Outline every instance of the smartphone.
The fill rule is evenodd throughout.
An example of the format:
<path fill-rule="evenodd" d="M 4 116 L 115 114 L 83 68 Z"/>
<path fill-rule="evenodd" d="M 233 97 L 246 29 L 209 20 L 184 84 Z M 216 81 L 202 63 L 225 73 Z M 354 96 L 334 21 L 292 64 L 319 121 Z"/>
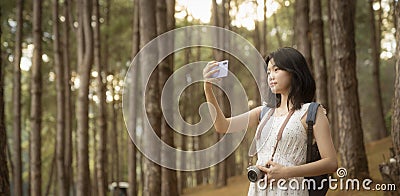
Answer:
<path fill-rule="evenodd" d="M 217 67 L 219 70 L 219 72 L 213 74 L 211 77 L 216 78 L 226 77 L 228 74 L 228 60 L 224 60 L 224 61 L 217 62 L 218 64 L 218 66 L 215 66 L 212 70 L 216 69 Z"/>

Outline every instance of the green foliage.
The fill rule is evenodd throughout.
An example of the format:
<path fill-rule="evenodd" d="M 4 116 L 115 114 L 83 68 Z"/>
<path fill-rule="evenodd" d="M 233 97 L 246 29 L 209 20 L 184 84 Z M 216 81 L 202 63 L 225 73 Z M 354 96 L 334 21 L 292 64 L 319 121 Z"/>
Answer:
<path fill-rule="evenodd" d="M 357 67 L 358 88 L 362 122 L 365 138 L 369 141 L 369 133 L 373 131 L 374 125 L 376 103 L 370 101 L 373 94 L 371 86 L 372 84 L 372 63 L 371 34 L 371 25 L 369 20 L 370 14 L 368 4 L 358 1 L 355 22 L 356 55 Z M 384 112 L 386 116 L 390 113 L 390 109 L 392 105 L 392 99 L 394 94 L 393 90 L 394 82 L 394 65 L 395 61 L 392 57 L 391 59 L 381 59 L 380 64 L 380 78 Z M 390 33 L 389 28 L 381 24 L 383 26 L 382 31 L 383 29 L 382 35 Z"/>

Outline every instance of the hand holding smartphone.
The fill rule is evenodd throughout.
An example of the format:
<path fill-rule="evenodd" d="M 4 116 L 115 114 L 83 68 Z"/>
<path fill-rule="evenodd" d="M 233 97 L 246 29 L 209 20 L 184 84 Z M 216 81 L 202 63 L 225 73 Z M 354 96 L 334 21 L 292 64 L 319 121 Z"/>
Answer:
<path fill-rule="evenodd" d="M 218 66 L 213 67 L 211 70 L 219 69 L 219 71 L 211 75 L 212 78 L 219 78 L 226 77 L 228 74 L 228 60 L 224 60 L 224 61 L 217 62 L 218 64 Z"/>

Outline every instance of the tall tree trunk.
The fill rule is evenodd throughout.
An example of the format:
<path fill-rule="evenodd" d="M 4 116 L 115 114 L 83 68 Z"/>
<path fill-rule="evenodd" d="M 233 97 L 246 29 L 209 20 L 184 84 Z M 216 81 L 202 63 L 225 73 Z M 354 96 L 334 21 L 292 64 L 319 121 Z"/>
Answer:
<path fill-rule="evenodd" d="M 397 161 L 397 174 L 400 174 L 399 159 L 400 161 L 400 19 L 400 4 L 398 1 L 395 5 L 395 18 L 397 18 L 395 25 L 396 25 L 396 65 L 395 69 L 396 69 L 394 92 L 395 92 L 393 103 L 392 127 L 391 132 L 394 151 L 395 158 Z M 397 179 L 395 179 L 395 183 L 396 183 L 398 188 L 400 185 L 400 179 L 399 175 L 397 175 Z"/>
<path fill-rule="evenodd" d="M 223 22 L 219 16 L 219 6 L 216 1 L 217 0 L 212 0 L 212 21 L 213 25 L 218 27 L 222 27 L 224 26 Z M 213 50 L 213 52 L 214 60 L 219 61 L 221 61 L 223 58 L 223 54 L 221 51 L 217 50 Z M 214 41 L 217 42 L 217 46 L 220 48 L 222 47 L 221 44 L 222 35 L 217 33 L 217 34 L 213 36 Z"/>
<path fill-rule="evenodd" d="M 172 22 L 168 22 L 174 16 L 174 12 L 170 11 L 168 13 L 172 15 L 167 15 L 167 0 L 157 0 L 156 6 L 157 6 L 156 16 L 157 28 L 157 34 L 160 35 L 170 30 L 175 26 Z M 177 175 L 174 170 L 162 167 L 161 170 L 161 181 L 163 182 L 161 186 L 161 196 L 170 196 L 178 195 L 177 179 Z M 160 93 L 163 88 L 165 83 L 172 74 L 173 72 L 173 55 L 170 55 L 163 61 L 159 65 L 159 85 Z M 166 144 L 170 146 L 174 146 L 174 132 L 165 119 L 164 116 L 161 116 L 161 138 Z M 176 163 L 176 156 L 172 156 L 169 154 L 167 154 L 167 149 L 163 148 L 161 150 L 161 158 L 162 162 L 167 162 Z M 159 45 L 158 50 L 160 55 L 162 54 L 166 54 L 167 51 L 172 49 L 173 40 L 170 40 L 167 46 L 163 46 Z M 164 115 L 172 115 L 172 107 L 168 105 L 165 111 L 164 110 Z M 172 89 L 168 89 L 166 92 L 169 100 L 172 100 Z M 168 23 L 171 25 L 168 29 Z"/>
<path fill-rule="evenodd" d="M 128 126 L 129 133 L 131 138 L 128 141 L 128 181 L 129 185 L 128 192 L 128 196 L 134 196 L 138 194 L 137 182 L 136 165 L 136 148 L 132 141 L 136 137 L 137 111 L 138 110 L 136 97 L 138 90 L 138 84 L 139 80 L 138 79 L 139 75 L 137 71 L 136 73 L 131 72 L 132 75 L 131 80 L 131 88 L 128 90 L 130 98 L 129 107 L 129 117 L 130 115 Z M 132 44 L 132 48 L 131 59 L 133 60 L 139 50 L 139 42 L 140 38 L 139 29 L 139 0 L 133 0 L 133 11 L 134 15 L 133 20 L 133 29 Z M 131 67 L 131 71 L 133 70 Z"/>
<path fill-rule="evenodd" d="M 103 61 L 105 66 L 104 67 L 104 71 L 106 72 L 106 76 L 110 71 L 108 66 L 109 64 L 109 59 L 108 57 L 110 53 L 109 52 L 108 41 L 109 43 L 109 33 L 110 32 L 106 31 L 104 33 L 104 40 L 101 42 L 104 43 L 104 56 L 103 54 L 104 61 Z M 106 0 L 106 5 L 104 10 L 105 20 L 105 29 L 111 28 L 110 27 L 110 20 L 111 4 L 111 0 Z"/>
<path fill-rule="evenodd" d="M 356 61 L 354 23 L 355 1 L 340 0 L 330 1 L 331 13 L 331 19 L 330 23 L 331 29 L 332 59 L 332 66 L 335 66 L 335 80 L 334 78 L 337 104 L 337 111 L 336 115 L 338 120 L 338 126 L 340 141 L 340 147 L 339 149 L 342 165 L 347 169 L 349 178 L 366 178 L 369 176 L 368 165 L 366 157 L 361 123 L 356 72 Z"/>
<path fill-rule="evenodd" d="M 327 73 L 324 38 L 323 25 L 321 7 L 321 0 L 310 0 L 310 22 L 312 42 L 312 59 L 314 71 L 314 75 L 316 80 L 316 100 L 321 104 L 326 107 L 328 106 L 328 96 Z"/>
<path fill-rule="evenodd" d="M 235 156 L 233 151 L 225 160 L 226 164 L 226 183 L 228 180 L 228 178 L 235 175 Z M 224 0 L 224 12 L 223 16 L 224 20 L 224 28 L 231 31 L 231 19 L 230 15 L 231 5 L 230 7 L 231 0 Z M 264 2 L 264 19 L 262 23 L 262 35 L 263 49 L 265 54 L 267 48 L 267 38 L 266 40 L 267 35 L 266 6 L 266 2 Z M 225 100 L 224 102 L 224 107 L 227 113 L 226 114 L 227 116 L 231 116 L 230 110 L 233 100 L 228 99 L 227 95 L 224 95 Z M 228 35 L 224 34 L 223 42 L 226 48 L 231 48 L 231 41 Z M 233 84 L 232 84 L 226 80 L 222 80 L 228 92 L 233 92 Z M 232 137 L 229 133 L 228 135 L 226 135 L 227 139 L 227 143 L 225 148 L 230 148 L 232 144 Z M 226 53 L 224 58 L 232 62 L 231 56 Z M 232 63 L 231 70 L 233 73 L 237 73 L 235 70 L 235 65 L 234 67 Z M 261 79 L 265 79 L 265 75 L 261 75 Z M 259 67 L 263 70 L 263 66 Z M 199 95 L 195 97 L 201 97 Z M 224 148 L 223 151 L 227 151 Z"/>
<path fill-rule="evenodd" d="M 254 31 L 252 35 L 253 35 L 253 39 L 254 45 L 257 50 L 261 52 L 261 46 L 260 33 L 261 35 L 260 31 L 260 27 L 259 29 L 260 24 L 259 22 L 255 20 L 254 22 L 255 26 L 255 27 Z"/>
<path fill-rule="evenodd" d="M 206 135 L 202 135 L 194 138 L 195 142 L 194 140 L 195 146 L 194 151 L 198 151 L 206 148 L 204 143 L 205 143 L 204 137 L 206 137 Z M 204 184 L 203 181 L 206 171 L 210 168 L 206 169 L 204 169 L 196 171 L 196 178 L 197 186 Z M 196 93 L 196 97 L 198 97 L 198 101 L 205 101 L 201 98 L 200 97 L 204 95 L 203 91 L 203 87 L 202 85 L 198 85 L 198 89 L 196 89 L 197 95 Z M 201 60 L 201 46 L 199 46 L 195 49 L 197 50 L 196 55 L 196 59 L 195 57 L 196 62 L 202 61 Z M 199 169 L 201 160 L 200 159 L 196 159 L 195 161 L 197 169 L 198 167 Z M 201 45 L 202 41 L 201 37 L 200 35 L 197 41 L 198 41 L 198 45 Z M 196 122 L 198 122 L 201 120 L 198 115 L 197 117 L 196 115 Z M 196 131 L 196 132 L 200 130 L 199 126 Z M 198 102 L 197 105 L 200 105 Z"/>
<path fill-rule="evenodd" d="M 391 153 L 390 161 L 386 163 L 379 165 L 379 169 L 382 176 L 383 181 L 386 183 L 395 184 L 396 187 L 400 187 L 400 125 L 400 19 L 400 3 L 393 0 L 394 14 L 394 24 L 396 31 L 396 49 L 395 56 L 396 60 L 395 69 L 395 83 L 394 87 L 393 110 L 392 119 L 391 135 L 393 146 Z M 394 192 L 390 195 L 400 195 L 400 190 L 398 189 Z M 394 163 L 392 160 L 395 159 Z"/>
<path fill-rule="evenodd" d="M 7 157 L 8 157 L 6 153 L 7 147 L 7 137 L 6 133 L 5 116 L 5 111 L 4 90 L 4 70 L 2 55 L 0 55 L 0 194 L 2 195 L 9 196 L 10 194 L 10 189 L 9 174 L 7 161 Z M 0 25 L 0 40 L 2 37 L 2 29 Z M 2 18 L 2 9 L 0 9 L 0 21 Z M 0 46 L 0 54 L 2 54 L 2 51 Z"/>
<path fill-rule="evenodd" d="M 339 134 L 338 127 L 337 114 L 336 116 L 337 110 L 337 103 L 335 99 L 328 99 L 329 103 L 328 113 L 328 117 L 331 121 L 330 125 L 330 129 L 334 131 L 332 131 L 333 142 L 336 149 L 340 148 L 339 147 Z M 327 68 L 329 71 L 327 72 L 328 80 L 328 97 L 336 97 L 335 92 L 336 94 L 334 87 L 334 78 L 335 66 L 333 66 L 334 59 L 332 55 L 330 55 L 329 62 L 329 64 L 327 64 Z M 328 16 L 330 22 L 332 20 L 330 2 L 332 0 L 327 0 L 328 8 Z M 328 32 L 330 37 L 331 37 L 332 32 L 331 28 L 332 28 L 329 24 L 328 26 L 329 30 Z M 333 45 L 331 43 L 330 46 L 329 44 L 331 52 L 332 50 Z"/>
<path fill-rule="evenodd" d="M 57 150 L 55 147 L 53 154 L 54 155 L 52 159 L 51 164 L 49 176 L 46 187 L 45 196 L 48 196 L 50 193 L 50 189 L 52 188 L 53 182 L 54 171 L 56 166 L 56 154 Z"/>
<path fill-rule="evenodd" d="M 188 107 L 188 94 L 192 93 L 191 92 L 189 87 L 187 90 L 183 92 L 181 96 L 182 102 L 180 106 L 182 108 L 183 112 L 182 111 L 183 116 L 182 117 L 184 121 L 182 121 L 181 129 L 186 130 L 188 126 L 187 127 L 186 122 L 188 122 L 190 116 L 189 112 L 186 108 Z M 183 190 L 189 186 L 187 186 L 188 172 L 186 171 L 180 171 L 178 177 L 178 189 L 181 194 L 182 194 Z M 185 135 L 181 134 L 180 137 L 181 150 L 184 151 L 188 151 L 188 137 Z M 184 51 L 184 65 L 188 65 L 190 62 L 191 53 L 191 49 L 189 48 L 185 48 Z M 181 168 L 183 168 L 183 165 L 187 164 L 187 158 L 185 154 L 186 153 L 182 153 L 178 162 L 179 162 Z M 187 30 L 185 30 L 185 34 L 184 39 L 186 43 L 191 43 L 191 36 Z M 186 15 L 184 19 L 185 26 L 187 26 L 188 20 L 187 22 L 188 17 L 187 10 L 186 11 Z M 188 68 L 185 72 L 185 76 L 188 75 Z M 187 86 L 187 81 L 185 78 L 185 83 Z"/>
<path fill-rule="evenodd" d="M 268 50 L 267 45 L 267 4 L 266 6 L 267 1 L 265 0 L 263 0 L 263 18 L 262 23 L 261 40 L 260 38 L 261 44 L 260 51 L 262 56 L 264 57 L 267 53 Z"/>
<path fill-rule="evenodd" d="M 89 157 L 89 159 L 94 160 L 98 160 L 98 152 L 97 154 L 98 147 L 97 149 L 98 143 L 97 145 L 98 142 L 96 138 L 98 138 L 97 134 L 96 125 L 96 121 L 94 120 L 95 118 L 89 123 L 89 138 L 93 138 L 93 142 L 92 145 L 89 146 L 93 148 L 89 151 L 93 152 L 92 155 L 93 153 L 92 157 Z M 99 190 L 98 192 L 99 186 L 99 184 L 97 178 L 99 172 L 96 167 L 96 165 L 95 164 L 91 178 L 93 181 L 90 191 L 92 195 L 99 195 Z M 95 102 L 92 100 L 89 104 L 89 111 L 93 111 L 94 109 Z"/>
<path fill-rule="evenodd" d="M 215 186 L 218 187 L 223 187 L 227 185 L 228 171 L 227 166 L 228 168 L 228 162 L 227 158 L 216 165 L 217 167 L 216 171 L 217 171 L 216 181 Z M 221 108 L 225 115 L 226 116 L 230 116 L 229 111 L 230 106 L 226 96 L 222 90 L 218 89 L 216 93 L 220 104 L 221 102 Z M 226 21 L 226 16 L 229 12 L 230 11 L 226 9 L 226 6 L 227 0 L 223 0 L 221 5 L 222 9 L 222 16 L 223 20 L 219 23 L 221 28 L 222 27 L 226 29 L 229 29 L 229 24 L 227 20 Z M 218 46 L 219 48 L 226 47 L 225 43 L 226 44 L 228 44 L 225 32 L 224 32 L 222 33 L 221 33 L 217 40 L 219 44 Z M 226 142 L 222 144 L 224 145 L 219 146 L 218 151 L 218 156 L 220 156 L 224 154 L 225 150 L 228 146 L 228 142 Z M 222 81 L 224 88 L 224 90 L 230 91 L 230 89 L 231 85 L 227 83 L 225 82 L 227 81 Z M 226 53 L 220 52 L 219 52 L 221 56 L 222 59 L 227 59 L 228 57 Z M 220 141 L 224 136 L 224 134 L 218 134 L 217 138 L 218 137 L 217 141 Z"/>
<path fill-rule="evenodd" d="M 41 180 L 42 182 L 41 173 L 41 121 L 42 115 L 41 108 L 42 80 L 41 76 L 42 52 L 42 30 L 41 26 L 42 0 L 34 0 L 33 3 L 33 41 L 34 47 L 32 63 L 31 90 L 31 114 L 30 112 L 31 124 L 30 145 L 31 153 L 30 167 L 31 183 L 31 196 L 39 196 L 42 194 L 41 187 Z"/>
<path fill-rule="evenodd" d="M 383 11 L 382 6 L 382 0 L 377 0 L 379 4 L 379 9 L 377 11 L 378 19 L 376 25 L 377 23 L 377 33 L 376 31 L 377 35 L 376 44 L 378 48 L 379 54 L 378 58 L 379 57 L 380 59 L 381 48 L 382 32 L 382 13 L 383 15 L 382 9 Z M 389 6 L 390 8 L 390 5 Z"/>
<path fill-rule="evenodd" d="M 128 142 L 128 180 L 129 186 L 127 194 L 129 196 L 133 196 L 138 195 L 137 181 L 136 168 L 136 148 L 131 139 L 129 139 Z M 136 121 L 137 120 L 133 120 L 133 117 L 131 117 L 131 120 L 135 121 L 135 122 L 131 122 L 129 123 L 136 124 Z M 130 129 L 132 133 L 133 134 L 135 134 L 131 128 Z M 131 135 L 131 137 L 135 137 L 134 135 Z M 132 127 L 133 127 L 133 125 L 129 125 Z"/>
<path fill-rule="evenodd" d="M 105 196 L 107 193 L 107 175 L 106 171 L 107 155 L 106 147 L 107 141 L 107 125 L 106 106 L 105 85 L 103 81 L 103 77 L 105 74 L 103 66 L 101 64 L 101 44 L 100 25 L 99 18 L 100 20 L 99 5 L 99 0 L 93 0 L 93 14 L 95 17 L 95 25 L 93 33 L 94 39 L 94 65 L 98 73 L 97 80 L 97 85 L 98 85 L 96 90 L 99 98 L 98 109 L 99 116 L 97 120 L 98 131 L 99 133 L 98 137 L 97 162 L 96 164 L 97 176 L 96 175 L 98 188 L 97 192 L 99 196 Z"/>
<path fill-rule="evenodd" d="M 150 132 L 154 131 L 160 138 L 161 134 L 161 117 L 159 95 L 160 95 L 158 85 L 158 70 L 156 69 L 147 83 L 146 77 L 142 77 L 142 84 L 147 84 L 147 91 L 144 89 L 146 95 L 144 100 L 148 121 L 150 123 L 145 123 L 144 130 L 144 145 L 150 154 L 154 155 L 157 162 L 161 159 L 160 149 L 154 147 L 158 145 L 153 144 Z M 140 47 L 142 48 L 157 35 L 156 24 L 156 17 L 154 11 L 156 4 L 156 0 L 140 0 Z M 161 167 L 152 161 L 146 158 L 145 161 L 145 165 L 147 168 L 144 175 L 144 186 L 143 195 L 159 195 L 161 191 Z M 150 54 L 145 54 L 141 60 L 141 65 L 147 65 L 157 59 L 157 52 Z M 142 73 L 150 73 L 151 66 L 142 66 Z"/>
<path fill-rule="evenodd" d="M 259 21 L 258 23 L 255 19 L 254 24 L 255 22 L 255 27 L 254 31 L 252 35 L 253 35 L 253 40 L 255 48 L 259 51 L 261 51 L 260 36 Z M 257 104 L 261 104 L 263 100 L 261 100 L 260 94 L 262 90 L 260 87 L 259 91 L 255 90 L 254 93 L 254 97 L 256 105 Z M 255 76 L 256 80 L 261 81 L 262 81 L 262 73 L 266 72 L 265 71 L 261 72 L 259 71 L 255 73 Z"/>
<path fill-rule="evenodd" d="M 56 150 L 57 176 L 58 190 L 57 194 L 62 196 L 66 195 L 66 186 L 64 161 L 65 133 L 65 120 L 65 106 L 64 83 L 64 72 L 62 62 L 62 53 L 60 45 L 59 22 L 59 5 L 58 0 L 53 0 L 53 29 L 54 39 L 53 43 L 54 61 L 55 70 L 56 76 L 57 104 L 57 121 L 56 146 Z"/>
<path fill-rule="evenodd" d="M 85 45 L 83 21 L 83 15 L 84 9 L 82 0 L 77 0 L 75 5 L 77 12 L 77 17 L 78 27 L 75 28 L 77 43 L 76 42 L 77 48 L 76 46 L 77 52 L 77 70 L 79 73 L 79 67 L 82 63 L 83 62 L 83 58 L 85 51 Z M 74 23 L 74 21 L 71 22 Z M 70 1 L 73 2 L 72 0 Z"/>
<path fill-rule="evenodd" d="M 176 24 L 174 23 L 176 23 L 175 18 L 175 7 L 176 3 L 175 0 L 166 0 L 167 8 L 167 29 L 170 30 L 176 29 L 175 28 Z M 172 43 L 173 45 L 173 42 Z"/>
<path fill-rule="evenodd" d="M 88 121 L 88 110 L 89 102 L 88 98 L 90 73 L 91 68 L 93 59 L 93 42 L 92 31 L 91 27 L 90 0 L 80 0 L 78 5 L 81 11 L 80 15 L 82 19 L 80 25 L 83 30 L 83 39 L 78 37 L 78 42 L 84 41 L 80 44 L 81 48 L 80 51 L 84 51 L 81 61 L 80 60 L 78 71 L 80 79 L 80 87 L 78 92 L 77 115 L 77 122 L 78 158 L 77 162 L 78 166 L 77 170 L 78 178 L 77 195 L 79 196 L 90 195 L 90 180 L 89 161 L 88 138 L 88 128 L 89 130 Z"/>
<path fill-rule="evenodd" d="M 70 4 L 69 0 L 64 0 L 63 12 L 65 19 L 64 23 L 62 23 L 63 29 L 63 54 L 64 78 L 63 78 L 65 102 L 65 128 L 64 126 L 65 134 L 65 156 L 64 160 L 65 172 L 65 183 L 66 195 L 69 195 L 70 187 L 73 183 L 73 179 L 72 159 L 72 120 L 71 91 L 71 85 L 70 80 L 71 76 L 70 67 L 70 62 L 69 57 L 70 59 L 69 48 L 69 37 L 70 31 L 69 27 L 70 17 L 69 8 Z"/>
<path fill-rule="evenodd" d="M 373 7 L 373 0 L 369 0 L 370 19 L 371 29 L 371 38 L 372 60 L 373 63 L 372 68 L 372 88 L 373 94 L 372 99 L 372 103 L 375 103 L 375 110 L 374 115 L 375 113 L 374 122 L 374 129 L 371 135 L 371 140 L 377 140 L 387 136 L 387 130 L 385 124 L 383 108 L 382 97 L 380 82 L 380 70 L 379 72 L 380 64 L 380 42 L 377 41 L 381 39 L 379 38 L 377 33 L 376 26 L 375 13 Z"/>
<path fill-rule="evenodd" d="M 262 29 L 261 34 L 261 38 L 260 40 L 262 44 L 260 50 L 263 57 L 265 58 L 267 54 L 268 50 L 267 33 L 268 35 L 267 28 L 267 2 L 268 1 L 264 0 L 263 14 Z M 267 90 L 267 76 L 263 65 L 257 67 L 259 67 L 259 73 L 260 81 L 259 79 L 261 86 L 259 94 L 263 96 L 262 97 L 266 96 Z M 262 103 L 261 97 L 259 98 L 260 102 L 256 102 L 257 105 Z M 258 94 L 257 97 L 259 96 Z"/>
<path fill-rule="evenodd" d="M 114 183 L 115 181 L 117 186 L 114 190 L 113 195 L 115 195 L 116 196 L 120 194 L 120 190 L 119 183 L 120 180 L 119 175 L 119 160 L 118 133 L 118 103 L 119 105 L 118 100 L 113 99 L 112 106 L 112 112 L 113 116 L 112 121 L 112 130 L 114 131 L 112 139 L 112 164 L 113 172 L 114 176 L 112 176 L 112 180 Z M 116 93 L 114 89 L 116 88 L 113 84 L 113 97 L 115 97 Z"/>
<path fill-rule="evenodd" d="M 213 175 L 215 179 L 215 186 L 218 187 L 222 187 L 226 185 L 227 184 L 226 171 L 226 163 L 227 162 L 223 161 L 214 166 L 216 167 Z M 213 24 L 214 26 L 223 27 L 225 26 L 225 20 L 220 21 L 219 16 L 219 7 L 215 0 L 212 1 L 213 9 Z M 217 43 L 218 48 L 222 48 L 223 46 L 224 34 L 218 34 L 214 36 Z M 213 54 L 215 61 L 219 61 L 223 60 L 224 56 L 223 52 L 217 50 L 213 50 Z M 216 91 L 216 97 L 218 97 L 218 99 L 223 99 L 223 93 L 218 88 L 218 91 Z M 217 142 L 222 138 L 222 134 L 215 133 L 215 141 Z M 225 112 L 224 106 L 225 105 L 221 105 L 221 109 Z M 225 4 L 225 0 L 221 2 L 224 7 Z M 224 146 L 220 146 L 220 148 L 224 148 Z M 259 38 L 259 34 L 257 37 Z M 221 9 L 224 10 L 224 8 Z M 220 151 L 220 149 L 217 150 Z M 224 18 L 226 17 L 221 17 Z"/>
<path fill-rule="evenodd" d="M 313 70 L 312 66 L 311 51 L 310 41 L 309 34 L 310 36 L 309 17 L 309 0 L 296 0 L 295 3 L 295 37 L 297 49 L 303 54 L 311 70 Z"/>
<path fill-rule="evenodd" d="M 23 20 L 22 16 L 24 1 L 22 0 L 17 0 L 16 18 L 17 22 L 15 44 L 14 70 L 13 77 L 13 152 L 13 162 L 14 166 L 13 175 L 13 195 L 18 196 L 22 196 L 22 172 L 21 149 L 21 72 L 20 65 L 22 53 L 22 46 L 21 48 L 22 40 L 22 34 Z"/>
<path fill-rule="evenodd" d="M 137 191 L 138 190 L 137 186 L 136 163 L 136 148 L 133 142 L 134 137 L 136 137 L 137 110 L 138 108 L 136 102 L 137 102 L 136 98 L 138 87 L 137 82 L 138 84 L 138 76 L 140 76 L 136 73 L 130 73 L 132 74 L 131 81 L 132 82 L 130 86 L 131 88 L 128 90 L 129 94 L 129 119 L 128 123 L 129 129 L 128 127 L 130 137 L 132 137 L 128 139 L 128 180 L 129 186 L 127 194 L 129 196 L 134 196 L 138 194 Z"/>

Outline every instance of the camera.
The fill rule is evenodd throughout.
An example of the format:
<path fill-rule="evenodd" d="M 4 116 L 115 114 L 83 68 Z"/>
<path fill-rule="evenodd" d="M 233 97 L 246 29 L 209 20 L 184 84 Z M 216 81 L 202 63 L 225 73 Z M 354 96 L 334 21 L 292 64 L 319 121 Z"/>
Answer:
<path fill-rule="evenodd" d="M 254 165 L 250 166 L 247 169 L 248 173 L 247 171 L 247 176 L 250 182 L 257 182 L 258 180 L 263 178 L 265 174 Z"/>

